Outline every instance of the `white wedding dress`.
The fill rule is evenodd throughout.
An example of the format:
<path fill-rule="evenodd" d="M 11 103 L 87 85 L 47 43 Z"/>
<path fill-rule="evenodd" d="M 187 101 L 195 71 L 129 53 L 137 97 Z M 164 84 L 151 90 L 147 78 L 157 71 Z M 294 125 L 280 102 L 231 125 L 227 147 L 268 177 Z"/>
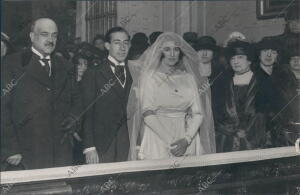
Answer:
<path fill-rule="evenodd" d="M 163 125 L 163 128 L 158 131 L 165 131 L 169 135 L 167 142 L 163 141 L 158 134 L 154 131 L 145 123 L 141 124 L 144 131 L 138 156 L 139 159 L 154 159 L 169 158 L 173 156 L 170 151 L 170 144 L 182 138 L 184 138 L 187 133 L 192 136 L 192 141 L 184 155 L 192 156 L 195 155 L 200 155 L 204 153 L 203 148 L 200 142 L 199 127 L 189 132 L 188 127 L 198 122 L 193 119 L 193 114 L 189 115 L 187 113 L 196 113 L 202 115 L 201 112 L 202 111 L 199 97 L 196 90 L 192 87 L 194 82 L 192 75 L 182 71 L 180 71 L 170 75 L 160 72 L 155 72 L 146 83 L 143 96 L 144 98 L 142 108 L 143 113 L 147 111 L 155 111 L 156 118 L 157 122 Z"/>

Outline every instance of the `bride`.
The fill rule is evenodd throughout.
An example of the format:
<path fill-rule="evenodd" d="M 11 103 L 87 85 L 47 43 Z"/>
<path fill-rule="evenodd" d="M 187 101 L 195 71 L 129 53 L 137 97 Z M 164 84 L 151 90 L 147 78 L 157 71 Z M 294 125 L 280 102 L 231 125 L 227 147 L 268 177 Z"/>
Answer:
<path fill-rule="evenodd" d="M 135 96 L 137 101 L 128 101 L 137 104 L 136 110 L 131 108 L 133 119 L 129 125 L 131 141 L 130 160 L 141 159 L 153 159 L 168 158 L 172 157 L 200 155 L 206 153 L 210 153 L 215 151 L 214 131 L 211 113 L 210 98 L 210 91 L 199 93 L 199 88 L 206 82 L 206 78 L 202 77 L 199 71 L 197 53 L 178 35 L 174 33 L 163 33 L 158 38 L 154 44 L 146 50 L 135 65 L 130 66 L 131 72 L 139 72 L 135 79 L 135 85 L 132 89 L 130 97 Z M 136 149 L 140 144 L 138 152 Z"/>

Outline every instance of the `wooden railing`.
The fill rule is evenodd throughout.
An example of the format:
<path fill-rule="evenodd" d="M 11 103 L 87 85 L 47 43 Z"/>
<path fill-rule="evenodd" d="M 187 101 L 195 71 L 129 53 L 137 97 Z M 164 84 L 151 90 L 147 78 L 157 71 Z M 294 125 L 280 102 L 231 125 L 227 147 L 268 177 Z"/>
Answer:
<path fill-rule="evenodd" d="M 249 186 L 258 185 L 274 185 L 279 182 L 287 189 L 291 182 L 294 190 L 300 189 L 300 153 L 297 153 L 295 147 L 282 147 L 278 148 L 210 154 L 194 157 L 184 157 L 169 159 L 137 161 L 74 166 L 32 170 L 1 172 L 1 181 L 2 187 L 10 188 L 10 193 L 15 194 L 38 193 L 45 194 L 95 194 L 108 192 L 118 194 L 126 194 L 164 192 L 163 194 L 173 193 L 182 191 L 182 193 L 199 191 L 204 190 L 215 190 L 235 188 L 240 188 L 245 189 Z M 186 181 L 182 181 L 185 177 Z M 195 185 L 195 181 L 199 183 Z"/>

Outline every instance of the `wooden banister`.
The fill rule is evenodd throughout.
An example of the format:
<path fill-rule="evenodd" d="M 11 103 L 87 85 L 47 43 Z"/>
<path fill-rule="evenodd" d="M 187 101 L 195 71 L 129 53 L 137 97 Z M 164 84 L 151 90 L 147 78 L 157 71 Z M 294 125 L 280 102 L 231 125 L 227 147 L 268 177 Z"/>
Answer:
<path fill-rule="evenodd" d="M 42 169 L 19 171 L 15 171 L 1 172 L 1 184 L 23 183 L 40 181 L 64 179 L 77 178 L 82 177 L 97 176 L 121 173 L 148 171 L 155 171 L 172 169 L 177 168 L 202 167 L 207 166 L 222 165 L 236 163 L 251 162 L 264 160 L 290 157 L 294 157 L 300 155 L 300 153 L 297 153 L 295 147 L 281 147 L 279 148 L 275 148 L 256 150 L 243 151 L 223 153 L 210 154 L 199 156 L 174 158 L 170 159 L 155 160 L 133 161 L 115 163 L 111 163 L 87 165 L 83 165 Z"/>

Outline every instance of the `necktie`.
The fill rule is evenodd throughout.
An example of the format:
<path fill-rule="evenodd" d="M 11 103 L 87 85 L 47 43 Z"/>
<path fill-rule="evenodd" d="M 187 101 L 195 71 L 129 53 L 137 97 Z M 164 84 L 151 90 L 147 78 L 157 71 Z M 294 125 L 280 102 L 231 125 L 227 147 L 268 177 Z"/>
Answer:
<path fill-rule="evenodd" d="M 115 74 L 118 79 L 119 79 L 122 84 L 124 84 L 125 80 L 124 67 L 124 66 L 119 65 L 115 65 Z"/>
<path fill-rule="evenodd" d="M 46 71 L 50 78 L 51 75 L 50 70 L 50 64 L 49 63 L 50 59 L 46 59 L 44 58 L 40 60 L 46 65 L 44 67 Z"/>

